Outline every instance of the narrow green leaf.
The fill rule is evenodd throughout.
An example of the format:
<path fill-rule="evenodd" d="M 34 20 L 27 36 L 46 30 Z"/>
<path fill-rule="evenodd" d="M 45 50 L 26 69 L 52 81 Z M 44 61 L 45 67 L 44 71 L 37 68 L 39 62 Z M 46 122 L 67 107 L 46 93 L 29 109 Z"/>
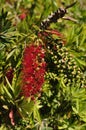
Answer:
<path fill-rule="evenodd" d="M 33 111 L 34 115 L 34 118 L 40 123 L 41 123 L 41 119 L 40 114 L 37 108 L 36 107 L 35 105 L 34 109 L 34 113 Z"/>
<path fill-rule="evenodd" d="M 10 88 L 13 93 L 14 93 L 14 89 L 13 88 L 9 82 L 7 78 L 8 77 L 5 77 L 8 87 Z"/>
<path fill-rule="evenodd" d="M 33 115 L 34 113 L 34 118 L 40 123 L 41 123 L 41 119 L 39 111 L 40 106 L 41 107 L 39 103 L 40 102 L 36 102 L 34 106 Z"/>
<path fill-rule="evenodd" d="M 13 49 L 7 56 L 6 60 L 7 60 L 12 56 L 15 51 L 15 49 Z"/>
<path fill-rule="evenodd" d="M 73 111 L 77 114 L 78 114 L 78 112 L 76 108 L 72 106 Z"/>
<path fill-rule="evenodd" d="M 86 67 L 86 62 L 77 58 L 75 58 L 78 63 Z"/>
<path fill-rule="evenodd" d="M 6 86 L 3 86 L 4 94 L 8 97 L 6 98 L 12 99 L 12 96 L 8 89 L 7 90 Z"/>
<path fill-rule="evenodd" d="M 33 101 L 29 101 L 26 99 L 25 98 L 19 106 L 19 110 L 21 110 L 22 114 L 25 116 L 27 116 L 27 114 L 31 114 L 33 112 L 34 106 L 34 102 Z"/>

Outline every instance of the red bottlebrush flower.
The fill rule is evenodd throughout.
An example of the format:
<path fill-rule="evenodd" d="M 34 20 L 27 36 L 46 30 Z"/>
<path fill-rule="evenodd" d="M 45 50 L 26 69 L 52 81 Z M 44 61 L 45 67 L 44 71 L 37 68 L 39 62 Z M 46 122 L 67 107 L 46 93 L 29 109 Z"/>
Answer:
<path fill-rule="evenodd" d="M 27 46 L 24 51 L 24 54 L 22 62 L 22 77 L 21 75 L 22 81 L 22 94 L 26 97 L 34 97 L 34 95 L 35 95 L 40 91 L 42 86 L 44 82 L 44 77 L 46 68 L 46 64 L 44 60 L 45 54 L 45 52 L 42 46 L 43 45 L 37 45 L 39 46 L 33 45 L 29 45 L 31 46 Z"/>
<path fill-rule="evenodd" d="M 6 76 L 8 80 L 10 83 L 11 84 L 12 83 L 13 75 L 14 70 L 11 68 L 6 72 Z"/>
<path fill-rule="evenodd" d="M 19 18 L 21 19 L 19 20 L 24 20 L 26 18 L 26 14 L 25 13 L 21 13 L 23 14 L 20 14 Z"/>

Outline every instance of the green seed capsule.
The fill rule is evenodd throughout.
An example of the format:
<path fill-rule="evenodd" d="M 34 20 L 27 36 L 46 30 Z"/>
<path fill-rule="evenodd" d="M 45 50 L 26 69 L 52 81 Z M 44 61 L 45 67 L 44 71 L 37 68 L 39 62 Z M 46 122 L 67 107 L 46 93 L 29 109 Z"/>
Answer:
<path fill-rule="evenodd" d="M 60 71 L 62 74 L 64 70 L 62 69 Z"/>
<path fill-rule="evenodd" d="M 50 46 L 47 46 L 48 49 L 50 49 Z"/>
<path fill-rule="evenodd" d="M 50 53 L 52 56 L 54 54 L 51 50 Z"/>
<path fill-rule="evenodd" d="M 65 65 L 62 66 L 64 70 L 66 67 Z"/>
<path fill-rule="evenodd" d="M 61 60 L 57 61 L 60 63 L 61 63 Z"/>
<path fill-rule="evenodd" d="M 57 64 L 57 61 L 55 59 L 54 64 Z"/>
<path fill-rule="evenodd" d="M 57 59 L 57 55 L 55 55 L 54 58 Z"/>
<path fill-rule="evenodd" d="M 56 48 L 59 49 L 59 45 L 56 45 Z"/>

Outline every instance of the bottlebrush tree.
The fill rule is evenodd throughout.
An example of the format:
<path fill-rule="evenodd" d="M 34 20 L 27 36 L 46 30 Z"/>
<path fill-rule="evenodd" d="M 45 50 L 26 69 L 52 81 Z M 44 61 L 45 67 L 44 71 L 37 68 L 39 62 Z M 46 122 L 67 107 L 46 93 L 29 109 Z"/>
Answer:
<path fill-rule="evenodd" d="M 44 3 L 39 2 L 39 0 L 29 3 L 26 1 L 14 1 L 6 0 L 6 6 L 1 2 L 2 6 L 5 8 L 8 7 L 6 12 L 4 9 L 0 10 L 0 71 L 0 129 L 15 129 L 13 130 L 21 129 L 29 129 L 34 130 L 45 129 L 49 130 L 51 129 L 56 130 L 63 129 L 61 130 L 72 129 L 74 130 L 79 129 L 86 129 L 86 75 L 85 71 L 86 67 L 86 48 L 84 43 L 86 42 L 85 34 L 86 26 L 82 25 L 84 27 L 84 31 L 82 34 L 83 28 L 80 28 L 80 25 L 76 25 L 75 24 L 76 28 L 71 28 L 73 25 L 65 22 L 63 23 L 58 23 L 58 25 L 53 26 L 53 25 L 49 28 L 46 27 L 51 24 L 52 24 L 54 15 L 54 20 L 56 23 L 57 18 L 61 18 L 64 15 L 60 15 L 60 11 L 65 14 L 67 12 L 64 10 L 70 7 L 68 5 L 65 9 L 61 8 L 52 15 L 42 22 L 42 28 L 40 28 L 40 20 L 44 14 L 47 14 L 47 10 L 49 10 L 51 6 L 47 6 L 46 2 L 42 1 Z M 43 6 L 43 12 L 38 9 Z M 55 5 L 55 4 L 52 0 L 52 4 Z M 55 15 L 57 14 L 59 14 L 56 18 Z M 42 6 L 37 6 L 40 4 Z"/>

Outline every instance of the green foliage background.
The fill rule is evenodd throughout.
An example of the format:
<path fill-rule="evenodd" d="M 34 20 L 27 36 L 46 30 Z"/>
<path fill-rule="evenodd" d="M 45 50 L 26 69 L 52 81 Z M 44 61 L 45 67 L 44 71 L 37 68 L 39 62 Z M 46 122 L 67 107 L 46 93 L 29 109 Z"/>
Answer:
<path fill-rule="evenodd" d="M 35 104 L 30 98 L 26 100 L 24 97 L 20 97 L 20 76 L 21 64 L 23 53 L 23 51 L 27 44 L 31 43 L 38 39 L 39 39 L 37 34 L 40 30 L 39 26 L 42 20 L 46 18 L 51 12 L 56 11 L 59 7 L 64 6 L 71 4 L 75 0 L 17 0 L 0 0 L 0 58 L 0 130 L 23 130 L 21 129 L 30 130 L 86 130 L 86 86 L 80 87 L 77 85 L 72 83 L 72 86 L 67 87 L 64 81 L 62 73 L 60 71 L 59 74 L 60 76 L 57 75 L 57 71 L 50 69 L 46 74 L 45 78 L 46 80 L 43 86 L 43 91 L 41 97 L 36 99 Z M 77 68 L 80 68 L 80 71 L 83 75 L 84 79 L 82 82 L 86 81 L 86 0 L 78 0 L 75 6 L 69 9 L 68 10 L 68 14 L 64 15 L 68 18 L 73 17 L 72 22 L 71 20 L 59 19 L 57 23 L 53 23 L 50 25 L 50 29 L 55 29 L 60 31 L 64 35 L 66 40 L 66 44 L 64 48 L 59 48 L 59 52 L 60 54 L 61 49 L 65 48 L 68 54 L 72 55 L 73 59 L 76 63 Z M 14 126 L 11 125 L 8 115 L 11 108 L 16 109 L 19 114 L 19 117 L 15 117 L 16 125 Z M 6 77 L 6 73 L 9 68 L 13 68 L 14 72 L 14 76 L 11 85 Z M 57 56 L 58 52 L 53 54 L 49 60 L 50 52 L 54 51 L 51 48 L 48 52 L 48 56 L 46 60 L 55 62 L 59 59 L 53 59 L 53 57 Z M 22 20 L 19 17 L 22 13 L 26 13 L 26 18 Z M 52 37 L 53 43 L 57 44 L 54 37 Z M 81 83 L 81 79 L 78 83 L 79 84 Z M 5 86 L 4 82 L 8 83 Z M 65 55 L 64 50 L 62 53 Z M 50 45 L 50 41 L 46 41 L 49 43 Z M 71 65 L 71 66 L 73 70 L 73 65 Z M 60 67 L 62 65 L 59 63 Z M 78 75 L 78 79 L 80 78 Z M 79 73 L 76 74 L 79 75 Z M 55 68 L 58 69 L 60 68 Z"/>

